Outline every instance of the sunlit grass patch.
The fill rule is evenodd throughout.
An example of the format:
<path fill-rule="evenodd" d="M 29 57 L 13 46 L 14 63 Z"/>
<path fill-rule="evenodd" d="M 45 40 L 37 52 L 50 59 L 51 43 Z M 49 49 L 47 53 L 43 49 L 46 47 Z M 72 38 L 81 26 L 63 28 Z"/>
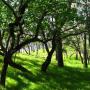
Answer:
<path fill-rule="evenodd" d="M 12 86 L 13 88 L 13 86 L 19 84 L 17 83 L 19 82 L 14 79 L 10 77 L 7 77 L 6 81 L 7 80 L 6 86 L 7 84 L 9 88 L 10 87 Z"/>
<path fill-rule="evenodd" d="M 38 55 L 36 57 L 36 53 L 34 52 L 30 55 L 23 53 L 18 53 L 16 54 L 16 58 L 14 59 L 13 57 L 13 61 L 21 65 L 27 69 L 32 72 L 32 74 L 28 73 L 20 72 L 22 71 L 13 68 L 9 66 L 8 69 L 7 73 L 6 86 L 6 90 L 90 90 L 90 72 L 89 68 L 90 70 L 90 64 L 88 69 L 84 69 L 82 64 L 79 58 L 77 61 L 74 54 L 73 56 L 69 58 L 69 56 L 64 58 L 64 61 L 65 67 L 63 68 L 58 67 L 57 62 L 55 57 L 55 53 L 54 52 L 53 57 L 51 63 L 48 68 L 47 73 L 45 73 L 41 72 L 41 66 L 42 64 L 45 60 L 47 53 L 45 52 L 39 51 Z M 0 63 L 1 64 L 2 64 L 2 62 Z M 2 90 L 1 88 L 0 90 Z M 0 67 L 1 69 L 1 66 Z"/>

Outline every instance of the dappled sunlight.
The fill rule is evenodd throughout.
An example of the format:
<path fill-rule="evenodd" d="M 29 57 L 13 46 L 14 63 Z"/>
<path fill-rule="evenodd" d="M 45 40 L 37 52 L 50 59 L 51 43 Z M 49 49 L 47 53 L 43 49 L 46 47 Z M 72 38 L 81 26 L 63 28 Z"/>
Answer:
<path fill-rule="evenodd" d="M 90 0 L 1 0 L 0 3 L 0 86 L 0 90 L 90 90 L 90 57 L 90 12 L 89 14 L 90 8 Z"/>
<path fill-rule="evenodd" d="M 39 90 L 39 89 L 41 86 L 39 84 L 31 82 L 27 87 L 22 89 L 22 90 Z M 28 89 L 26 89 L 26 88 L 27 88 Z"/>
<path fill-rule="evenodd" d="M 71 67 L 77 67 L 75 68 L 79 67 L 77 68 L 83 68 L 83 65 L 80 60 L 76 60 L 75 57 L 70 58 L 72 59 L 68 58 L 67 58 L 63 61 L 65 61 L 64 64 Z"/>
<path fill-rule="evenodd" d="M 8 77 L 6 79 L 6 86 L 7 84 L 9 88 L 10 87 L 12 86 L 12 87 L 17 85 L 18 83 L 18 81 L 12 78 Z"/>
<path fill-rule="evenodd" d="M 72 57 L 72 60 L 69 60 L 67 57 L 67 60 L 64 60 L 65 67 L 61 68 L 57 66 L 57 61 L 55 59 L 55 55 L 52 59 L 52 61 L 46 73 L 41 72 L 41 66 L 44 61 L 44 59 L 43 58 L 38 56 L 37 59 L 35 56 L 23 54 L 17 54 L 15 60 L 13 61 L 20 64 L 32 72 L 32 74 L 28 73 L 24 73 L 20 71 L 9 66 L 7 75 L 6 86 L 7 90 L 73 90 L 71 89 L 76 90 L 90 90 L 90 72 L 89 68 L 87 69 L 82 68 L 82 64 L 81 64 L 80 60 L 74 60 L 76 59 Z"/>

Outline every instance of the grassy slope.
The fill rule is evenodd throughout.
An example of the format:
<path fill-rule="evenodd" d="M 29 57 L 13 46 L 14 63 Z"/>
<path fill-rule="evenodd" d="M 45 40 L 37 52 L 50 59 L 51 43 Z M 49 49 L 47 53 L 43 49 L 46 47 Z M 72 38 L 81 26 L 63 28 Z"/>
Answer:
<path fill-rule="evenodd" d="M 41 52 L 40 52 L 38 56 L 35 56 L 35 53 L 31 54 L 33 55 L 19 54 L 18 53 L 16 60 L 14 61 L 21 64 L 29 70 L 32 71 L 33 74 L 25 73 L 23 73 L 18 70 L 14 69 L 10 67 L 9 67 L 7 75 L 6 88 L 6 90 L 90 90 L 90 70 L 89 70 L 90 68 L 86 69 L 83 69 L 83 67 L 80 61 L 81 60 L 74 60 L 74 57 L 72 57 L 69 61 L 69 58 L 68 57 L 64 58 L 65 60 L 65 66 L 66 67 L 62 68 L 57 67 L 55 59 L 55 57 L 53 57 L 52 62 L 48 69 L 47 73 L 42 73 L 40 72 L 41 64 L 44 62 L 45 58 L 46 55 Z M 1 66 L 1 61 L 0 64 Z"/>

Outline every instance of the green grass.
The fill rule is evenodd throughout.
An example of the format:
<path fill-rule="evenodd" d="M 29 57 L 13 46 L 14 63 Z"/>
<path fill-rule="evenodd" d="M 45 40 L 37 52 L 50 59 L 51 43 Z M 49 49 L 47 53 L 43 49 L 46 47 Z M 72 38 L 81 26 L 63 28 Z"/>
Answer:
<path fill-rule="evenodd" d="M 55 61 L 55 57 L 54 55 L 51 63 L 47 71 L 47 73 L 42 73 L 40 70 L 41 66 L 45 59 L 46 55 L 45 53 L 44 55 L 44 53 L 40 51 L 38 56 L 36 56 L 34 52 L 32 55 L 22 54 L 17 54 L 16 57 L 15 62 L 19 63 L 32 72 L 34 74 L 24 73 L 16 69 L 14 69 L 11 67 L 8 68 L 6 83 L 6 89 L 0 88 L 0 90 L 90 90 L 90 66 L 88 69 L 84 69 L 82 64 L 81 64 L 80 60 L 75 60 L 74 55 L 72 58 L 66 57 L 63 58 L 65 59 L 64 61 L 65 67 L 63 68 L 58 67 L 57 64 L 56 59 Z M 1 64 L 0 69 L 2 65 L 2 63 L 1 65 L 2 61 L 0 58 L 0 66 Z M 0 70 L 1 72 L 1 68 Z"/>

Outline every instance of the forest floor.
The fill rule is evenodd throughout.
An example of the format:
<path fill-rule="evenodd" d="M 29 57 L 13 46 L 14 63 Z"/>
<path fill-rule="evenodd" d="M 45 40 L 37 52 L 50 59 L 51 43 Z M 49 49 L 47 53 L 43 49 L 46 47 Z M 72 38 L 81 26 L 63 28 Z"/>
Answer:
<path fill-rule="evenodd" d="M 6 81 L 6 88 L 4 89 L 0 88 L 0 90 L 90 90 L 90 65 L 88 69 L 83 68 L 83 65 L 82 65 L 80 60 L 75 60 L 75 58 L 73 57 L 69 58 L 71 57 L 64 57 L 64 61 L 65 67 L 63 68 L 58 67 L 57 64 L 56 59 L 55 61 L 55 57 L 53 54 L 53 58 L 51 63 L 49 67 L 48 68 L 47 73 L 42 73 L 41 70 L 41 66 L 45 59 L 45 57 L 46 55 L 41 52 L 36 56 L 35 54 L 30 55 L 24 54 L 18 54 L 16 55 L 16 59 L 14 60 L 15 62 L 20 64 L 26 68 L 30 71 L 32 72 L 32 74 L 30 73 L 24 73 L 18 70 L 11 67 L 8 68 L 7 76 Z M 0 61 L 0 71 L 1 73 L 2 62 L 1 58 Z"/>

